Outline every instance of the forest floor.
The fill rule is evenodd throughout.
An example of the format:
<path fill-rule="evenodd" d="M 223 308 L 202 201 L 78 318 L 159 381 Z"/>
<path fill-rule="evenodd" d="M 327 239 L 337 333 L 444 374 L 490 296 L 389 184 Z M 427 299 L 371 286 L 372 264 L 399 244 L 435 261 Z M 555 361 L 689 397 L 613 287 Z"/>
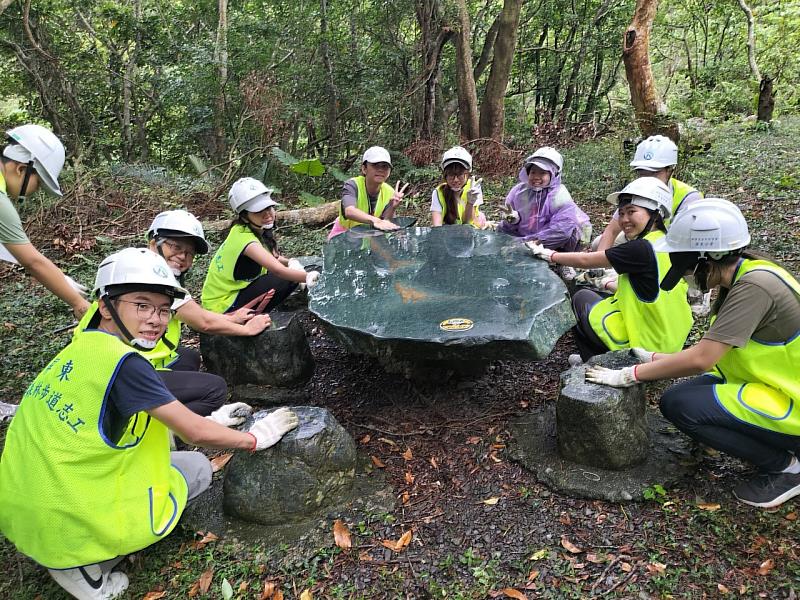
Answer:
<path fill-rule="evenodd" d="M 700 465 L 695 474 L 669 490 L 654 485 L 647 500 L 624 504 L 568 498 L 548 490 L 530 473 L 507 458 L 508 424 L 515 417 L 556 399 L 559 375 L 575 346 L 570 333 L 562 338 L 549 358 L 540 362 L 496 361 L 482 377 L 453 384 L 411 382 L 383 371 L 373 360 L 345 354 L 310 314 L 304 322 L 318 368 L 304 389 L 313 404 L 328 408 L 352 435 L 364 457 L 376 457 L 397 498 L 394 510 L 347 519 L 353 549 L 338 549 L 333 536 L 308 556 L 294 557 L 291 548 L 203 538 L 205 533 L 178 529 L 164 541 L 138 553 L 122 563 L 132 582 L 126 598 L 279 598 L 271 589 L 280 590 L 285 598 L 358 598 L 489 598 L 678 598 L 735 597 L 794 598 L 800 590 L 800 528 L 796 501 L 767 512 L 737 503 L 730 488 L 750 471 L 747 465 L 714 452 L 698 450 Z M 738 202 L 750 223 L 754 247 L 771 253 L 798 273 L 800 162 L 800 118 L 786 118 L 768 130 L 735 123 L 689 131 L 681 178 L 707 193 Z M 1 267 L 0 340 L 3 344 L 0 399 L 15 403 L 33 376 L 68 340 L 68 333 L 52 333 L 72 321 L 67 309 L 15 269 Z M 567 149 L 564 181 L 599 231 L 613 210 L 603 199 L 627 177 L 620 138 L 611 136 Z M 118 232 L 143 230 L 159 207 L 140 199 L 151 191 L 138 189 L 136 194 L 110 208 L 104 218 L 111 224 L 89 249 L 57 261 L 71 275 L 90 283 L 97 259 L 115 248 L 142 239 Z M 3 539 L 0 543 L 0 597 L 25 599 L 65 597 L 45 573 Z M 319 253 L 326 232 L 295 228 L 280 231 L 287 255 Z M 431 181 L 419 180 L 409 206 L 426 224 Z M 495 217 L 511 179 L 485 183 L 489 216 Z M 198 260 L 188 287 L 198 294 L 207 262 Z M 381 545 L 411 531 L 411 542 L 399 553 Z M 40 216 L 29 215 L 31 229 L 47 231 Z M 47 254 L 59 258 L 58 244 L 44 244 Z M 656 390 L 650 390 L 650 402 L 657 402 Z M 223 586 L 224 579 L 231 585 L 232 597 Z"/>

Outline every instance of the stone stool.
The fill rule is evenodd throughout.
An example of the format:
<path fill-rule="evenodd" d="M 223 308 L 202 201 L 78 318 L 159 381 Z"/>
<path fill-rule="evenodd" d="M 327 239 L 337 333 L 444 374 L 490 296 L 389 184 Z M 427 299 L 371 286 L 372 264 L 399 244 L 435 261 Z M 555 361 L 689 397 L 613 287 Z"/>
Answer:
<path fill-rule="evenodd" d="M 252 384 L 290 387 L 304 383 L 310 379 L 314 370 L 314 362 L 307 339 L 296 312 L 281 312 L 275 311 L 270 314 L 273 324 L 258 336 L 228 336 L 200 334 L 200 349 L 207 370 L 221 376 L 231 385 Z"/>
<path fill-rule="evenodd" d="M 254 453 L 238 451 L 226 468 L 223 505 L 226 514 L 248 521 L 269 525 L 278 525 L 301 522 L 321 513 L 325 508 L 339 503 L 349 492 L 354 480 L 357 456 L 355 442 L 328 410 L 317 407 L 290 407 L 299 417 L 299 426 L 285 435 L 280 442 L 271 448 Z M 254 422 L 270 414 L 271 410 L 256 412 L 241 428 L 247 431 Z"/>
<path fill-rule="evenodd" d="M 584 380 L 585 366 L 579 366 L 562 373 L 560 394 L 556 404 L 557 441 L 559 453 L 563 458 L 576 463 L 614 470 L 621 470 L 643 462 L 647 459 L 649 447 L 645 392 L 645 385 L 637 385 L 627 388 L 617 388 L 589 383 Z M 639 363 L 626 350 L 593 357 L 588 363 L 616 369 Z"/>

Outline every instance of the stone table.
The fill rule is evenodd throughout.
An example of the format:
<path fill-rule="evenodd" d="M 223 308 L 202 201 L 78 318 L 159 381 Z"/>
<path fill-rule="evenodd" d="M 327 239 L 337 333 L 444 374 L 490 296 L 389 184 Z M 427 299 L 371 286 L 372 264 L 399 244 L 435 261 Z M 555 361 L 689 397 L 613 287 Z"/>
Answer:
<path fill-rule="evenodd" d="M 544 262 L 536 259 L 514 238 L 505 234 L 454 225 L 435 228 L 413 227 L 390 233 L 361 229 L 338 236 L 324 246 L 324 269 L 319 284 L 310 291 L 309 309 L 324 321 L 332 335 L 349 351 L 378 357 L 385 365 L 402 361 L 436 365 L 456 361 L 474 364 L 499 359 L 541 359 L 549 354 L 558 338 L 575 324 L 564 284 Z"/>

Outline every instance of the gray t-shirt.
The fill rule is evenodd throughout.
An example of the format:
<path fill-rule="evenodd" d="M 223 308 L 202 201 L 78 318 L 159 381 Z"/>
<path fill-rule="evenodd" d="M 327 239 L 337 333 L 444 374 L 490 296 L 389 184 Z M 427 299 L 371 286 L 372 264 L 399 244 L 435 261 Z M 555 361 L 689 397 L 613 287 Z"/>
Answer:
<path fill-rule="evenodd" d="M 7 244 L 23 244 L 30 243 L 22 227 L 21 221 L 17 212 L 10 198 L 6 193 L 0 192 L 0 243 Z"/>
<path fill-rule="evenodd" d="M 348 206 L 357 207 L 358 188 L 353 178 L 344 182 L 341 203 L 343 213 Z M 378 194 L 374 195 L 370 195 L 367 191 L 367 196 L 369 204 L 369 214 L 373 215 L 378 199 Z"/>
<path fill-rule="evenodd" d="M 743 347 L 752 338 L 765 342 L 782 343 L 792 338 L 800 329 L 800 299 L 775 274 L 765 271 L 752 271 L 742 276 L 730 290 L 714 322 L 703 337 L 708 339 L 736 347 Z"/>

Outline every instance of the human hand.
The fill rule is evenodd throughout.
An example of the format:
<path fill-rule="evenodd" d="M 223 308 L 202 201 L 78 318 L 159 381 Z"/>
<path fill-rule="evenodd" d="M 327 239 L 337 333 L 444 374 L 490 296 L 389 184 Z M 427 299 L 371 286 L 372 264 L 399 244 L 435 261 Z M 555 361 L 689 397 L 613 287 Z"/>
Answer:
<path fill-rule="evenodd" d="M 614 272 L 612 273 L 607 273 L 598 277 L 585 277 L 585 280 L 588 285 L 600 291 L 608 292 L 609 290 L 614 291 L 617 286 L 618 275 Z"/>
<path fill-rule="evenodd" d="M 79 320 L 84 316 L 89 309 L 90 305 L 86 299 L 80 298 L 80 301 L 72 306 L 72 310 L 75 317 Z"/>
<path fill-rule="evenodd" d="M 552 256 L 556 252 L 547 248 L 535 241 L 529 241 L 524 244 L 535 257 L 544 260 L 548 262 L 552 262 Z"/>
<path fill-rule="evenodd" d="M 220 425 L 228 427 L 242 424 L 252 413 L 252 407 L 242 402 L 238 402 L 230 404 L 224 405 L 206 417 L 208 419 Z"/>
<path fill-rule="evenodd" d="M 245 324 L 255 316 L 264 312 L 267 306 L 275 294 L 275 289 L 271 289 L 266 292 L 258 296 L 240 308 L 226 315 L 230 320 L 238 324 Z"/>
<path fill-rule="evenodd" d="M 64 275 L 67 282 L 83 299 L 88 299 L 88 293 L 89 291 L 87 287 L 79 283 L 69 276 L 68 275 Z"/>
<path fill-rule="evenodd" d="M 286 407 L 282 407 L 271 413 L 267 416 L 254 423 L 249 432 L 254 437 L 254 443 L 252 451 L 258 451 L 273 446 L 289 431 L 295 428 L 299 422 L 297 415 Z"/>
<path fill-rule="evenodd" d="M 600 366 L 592 366 L 587 369 L 585 375 L 586 381 L 597 384 L 624 388 L 632 386 L 640 382 L 636 378 L 634 366 L 626 367 L 618 370 L 610 369 Z"/>
<path fill-rule="evenodd" d="M 473 175 L 470 180 L 470 188 L 467 193 L 467 200 L 468 204 L 473 205 L 478 204 L 483 197 L 481 183 L 482 185 L 482 178 L 476 180 Z"/>
<path fill-rule="evenodd" d="M 394 209 L 399 205 L 404 197 L 407 188 L 409 184 L 407 183 L 400 187 L 400 181 L 398 181 L 395 186 L 393 195 L 390 200 L 390 204 Z"/>
<path fill-rule="evenodd" d="M 501 206 L 502 216 L 505 222 L 512 225 L 517 225 L 520 221 L 520 216 L 518 211 L 512 209 L 510 205 L 505 204 Z"/>
<path fill-rule="evenodd" d="M 244 326 L 246 335 L 251 336 L 258 335 L 272 324 L 271 317 L 267 314 L 260 314 L 252 317 Z"/>
<path fill-rule="evenodd" d="M 372 223 L 372 227 L 381 231 L 390 231 L 399 230 L 400 228 L 397 224 L 385 219 L 379 219 Z"/>
<path fill-rule="evenodd" d="M 295 258 L 290 258 L 292 259 L 289 259 L 287 264 L 288 268 L 292 269 L 301 270 L 305 270 L 302 264 L 299 260 Z"/>
<path fill-rule="evenodd" d="M 648 363 L 653 361 L 655 353 L 641 348 L 635 347 L 630 349 L 629 353 L 640 361 L 640 363 Z"/>
<path fill-rule="evenodd" d="M 320 277 L 319 271 L 311 271 L 306 274 L 306 286 L 310 289 L 314 287 L 317 283 Z"/>

